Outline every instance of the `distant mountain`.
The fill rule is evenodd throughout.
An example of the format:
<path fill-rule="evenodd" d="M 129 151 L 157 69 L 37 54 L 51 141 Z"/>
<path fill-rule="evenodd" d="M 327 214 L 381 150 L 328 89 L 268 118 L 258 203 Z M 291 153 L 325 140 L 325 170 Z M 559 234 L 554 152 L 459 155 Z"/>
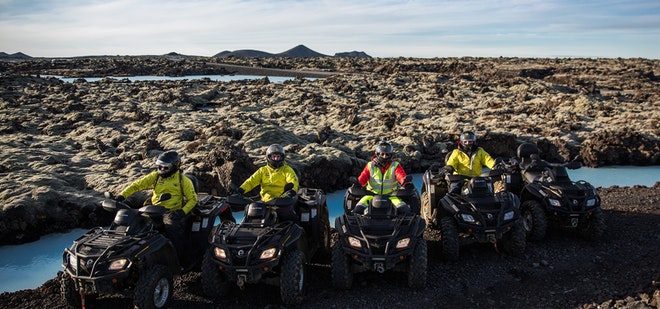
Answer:
<path fill-rule="evenodd" d="M 21 52 L 19 52 L 12 54 L 8 54 L 4 52 L 0 52 L 0 58 L 7 59 L 29 59 L 33 58 Z"/>
<path fill-rule="evenodd" d="M 224 51 L 213 56 L 214 57 L 224 58 L 227 57 L 234 57 L 257 58 L 276 57 L 276 55 L 269 53 L 261 51 L 248 49 L 243 49 L 245 50 L 228 51 Z"/>
<path fill-rule="evenodd" d="M 247 50 L 225 51 L 219 53 L 213 56 L 219 58 L 233 57 L 242 58 L 240 57 L 249 58 L 262 58 L 277 57 L 300 58 L 323 57 L 331 57 L 327 55 L 322 54 L 310 49 L 303 45 L 300 45 L 281 53 L 274 54 L 257 50 Z M 352 51 L 354 52 L 335 53 L 335 57 L 350 57 L 371 58 L 370 56 L 363 52 Z"/>
<path fill-rule="evenodd" d="M 350 51 L 352 52 L 347 52 L 335 53 L 334 57 L 345 57 L 364 58 L 372 58 L 369 55 L 361 51 Z"/>

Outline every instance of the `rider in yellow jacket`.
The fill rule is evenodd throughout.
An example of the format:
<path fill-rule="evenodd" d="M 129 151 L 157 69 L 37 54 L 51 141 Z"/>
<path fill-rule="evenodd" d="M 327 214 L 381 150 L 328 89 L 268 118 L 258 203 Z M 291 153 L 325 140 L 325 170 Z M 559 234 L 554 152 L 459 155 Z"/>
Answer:
<path fill-rule="evenodd" d="M 476 134 L 471 131 L 466 131 L 461 134 L 459 140 L 458 148 L 453 150 L 446 162 L 446 166 L 445 169 L 448 170 L 454 174 L 472 177 L 480 175 L 484 166 L 492 169 L 495 165 L 495 161 L 483 148 L 476 146 Z M 449 191 L 450 193 L 459 194 L 462 186 L 462 182 L 451 182 Z"/>
<path fill-rule="evenodd" d="M 135 181 L 123 190 L 116 198 L 120 202 L 137 192 L 148 189 L 152 189 L 152 197 L 144 203 L 166 207 L 168 211 L 163 217 L 163 221 L 166 233 L 172 244 L 177 252 L 179 259 L 182 263 L 186 263 L 183 259 L 188 258 L 184 253 L 183 232 L 183 220 L 186 216 L 197 205 L 197 195 L 192 180 L 183 174 L 180 169 L 181 161 L 180 157 L 176 151 L 167 151 L 159 155 L 156 162 L 157 167 L 157 171 L 150 173 Z M 169 193 L 172 197 L 160 202 L 160 198 L 163 193 Z"/>
<path fill-rule="evenodd" d="M 273 144 L 268 147 L 266 153 L 267 165 L 260 168 L 242 183 L 238 191 L 241 194 L 248 192 L 258 186 L 260 186 L 260 196 L 262 201 L 266 202 L 285 195 L 294 197 L 299 187 L 299 183 L 298 178 L 294 170 L 284 162 L 285 156 L 285 150 L 278 144 Z M 277 209 L 277 214 L 281 221 L 295 220 L 297 217 L 293 207 L 281 207 Z M 288 192 L 284 192 L 284 186 L 288 183 L 293 183 L 293 188 Z"/>

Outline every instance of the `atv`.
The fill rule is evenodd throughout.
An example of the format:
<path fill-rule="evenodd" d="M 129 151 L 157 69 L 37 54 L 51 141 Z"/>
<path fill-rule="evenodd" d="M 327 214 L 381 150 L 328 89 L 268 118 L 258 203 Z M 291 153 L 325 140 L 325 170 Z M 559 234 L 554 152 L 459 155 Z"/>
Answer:
<path fill-rule="evenodd" d="M 581 167 L 581 157 L 578 156 L 571 161 L 564 163 L 552 163 L 539 159 L 539 149 L 533 143 L 523 143 L 517 149 L 517 159 L 513 158 L 515 168 L 511 168 L 507 186 L 509 186 L 511 191 L 518 193 L 522 202 L 521 209 L 525 230 L 529 239 L 535 241 L 543 239 L 549 226 L 575 230 L 586 239 L 597 240 L 602 236 L 606 228 L 602 211 L 600 206 L 601 201 L 597 191 L 591 184 L 582 180 L 575 182 L 570 179 L 566 169 L 576 169 Z"/>
<path fill-rule="evenodd" d="M 60 290 L 62 299 L 71 307 L 84 309 L 86 295 L 95 296 L 102 293 L 120 293 L 132 297 L 135 308 L 166 308 L 173 293 L 173 276 L 180 275 L 199 267 L 204 252 L 208 244 L 207 239 L 216 220 L 233 220 L 229 206 L 223 199 L 205 194 L 198 194 L 198 204 L 184 222 L 186 228 L 184 237 L 187 241 L 185 251 L 186 261 L 179 261 L 174 247 L 165 235 L 162 218 L 167 209 L 161 206 L 147 205 L 135 210 L 126 204 L 114 200 L 109 193 L 105 193 L 106 198 L 101 204 L 105 211 L 116 212 L 114 220 L 108 228 L 97 227 L 88 231 L 74 241 L 72 246 L 63 250 L 63 271 L 60 276 Z M 160 200 L 167 200 L 172 196 L 167 193 L 161 196 Z"/>
<path fill-rule="evenodd" d="M 426 224 L 419 214 L 419 194 L 415 188 L 399 188 L 388 195 L 375 195 L 367 207 L 364 214 L 357 214 L 353 212 L 358 201 L 366 195 L 374 194 L 359 185 L 355 184 L 346 191 L 344 199 L 344 213 L 336 218 L 335 227 L 340 237 L 332 246 L 331 274 L 333 286 L 339 289 L 350 289 L 353 283 L 354 273 L 372 271 L 383 273 L 390 270 L 407 272 L 407 286 L 414 288 L 421 288 L 426 285 L 427 273 L 427 244 L 423 236 Z M 411 211 L 407 213 L 398 213 L 388 197 L 397 196 L 410 206 Z M 407 175 L 409 183 L 411 177 Z"/>
<path fill-rule="evenodd" d="M 262 283 L 279 286 L 281 299 L 287 306 L 302 303 L 305 280 L 305 264 L 329 255 L 330 235 L 329 213 L 324 192 L 319 189 L 299 188 L 296 196 L 277 198 L 266 203 L 258 201 L 258 197 L 249 198 L 239 195 L 232 195 L 227 198 L 228 203 L 235 209 L 244 209 L 245 214 L 241 223 L 226 222 L 216 227 L 209 239 L 211 245 L 205 254 L 202 264 L 202 284 L 205 294 L 213 298 L 218 298 L 227 295 L 231 287 L 236 285 L 243 290 L 247 284 Z M 278 221 L 276 210 L 279 207 L 293 207 L 299 218 L 295 221 Z M 284 193 L 292 189 L 292 183 L 284 187 Z"/>
<path fill-rule="evenodd" d="M 513 193 L 504 191 L 494 192 L 493 184 L 505 177 L 502 169 L 498 168 L 488 171 L 476 177 L 449 174 L 443 167 L 438 168 L 433 166 L 423 174 L 422 203 L 422 211 L 424 218 L 431 229 L 438 229 L 441 235 L 442 253 L 446 260 L 458 260 L 460 246 L 475 243 L 493 243 L 497 252 L 501 248 L 506 252 L 512 255 L 519 255 L 524 252 L 526 245 L 526 236 L 519 210 L 520 204 L 519 198 Z M 448 193 L 449 183 L 454 181 L 463 182 L 461 194 Z"/>

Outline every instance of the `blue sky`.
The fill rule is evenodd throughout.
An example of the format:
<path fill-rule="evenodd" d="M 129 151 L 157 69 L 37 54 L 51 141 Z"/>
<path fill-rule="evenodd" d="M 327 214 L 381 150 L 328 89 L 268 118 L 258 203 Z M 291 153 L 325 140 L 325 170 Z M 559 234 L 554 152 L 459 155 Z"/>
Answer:
<path fill-rule="evenodd" d="M 468 56 L 491 57 L 615 57 L 660 59 L 660 0 L 611 0 L 591 1 L 569 0 L 504 0 L 424 0 L 420 1 L 330 0 L 317 1 L 301 0 L 190 0 L 182 1 L 160 0 L 0 0 L 0 51 L 8 53 L 22 52 L 34 57 L 59 57 L 97 55 L 158 55 L 174 52 L 188 55 L 211 56 L 224 50 L 254 49 L 274 53 L 282 52 L 300 44 L 323 54 L 332 55 L 337 52 L 363 51 L 374 57 L 457 57 Z"/>

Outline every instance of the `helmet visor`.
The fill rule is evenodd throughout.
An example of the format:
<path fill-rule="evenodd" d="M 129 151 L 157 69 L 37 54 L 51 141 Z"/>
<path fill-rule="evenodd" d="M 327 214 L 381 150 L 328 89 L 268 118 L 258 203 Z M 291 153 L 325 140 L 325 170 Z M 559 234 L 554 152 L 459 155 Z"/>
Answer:
<path fill-rule="evenodd" d="M 172 170 L 173 166 L 173 165 L 169 163 L 157 162 L 157 168 L 160 173 L 166 173 Z"/>

